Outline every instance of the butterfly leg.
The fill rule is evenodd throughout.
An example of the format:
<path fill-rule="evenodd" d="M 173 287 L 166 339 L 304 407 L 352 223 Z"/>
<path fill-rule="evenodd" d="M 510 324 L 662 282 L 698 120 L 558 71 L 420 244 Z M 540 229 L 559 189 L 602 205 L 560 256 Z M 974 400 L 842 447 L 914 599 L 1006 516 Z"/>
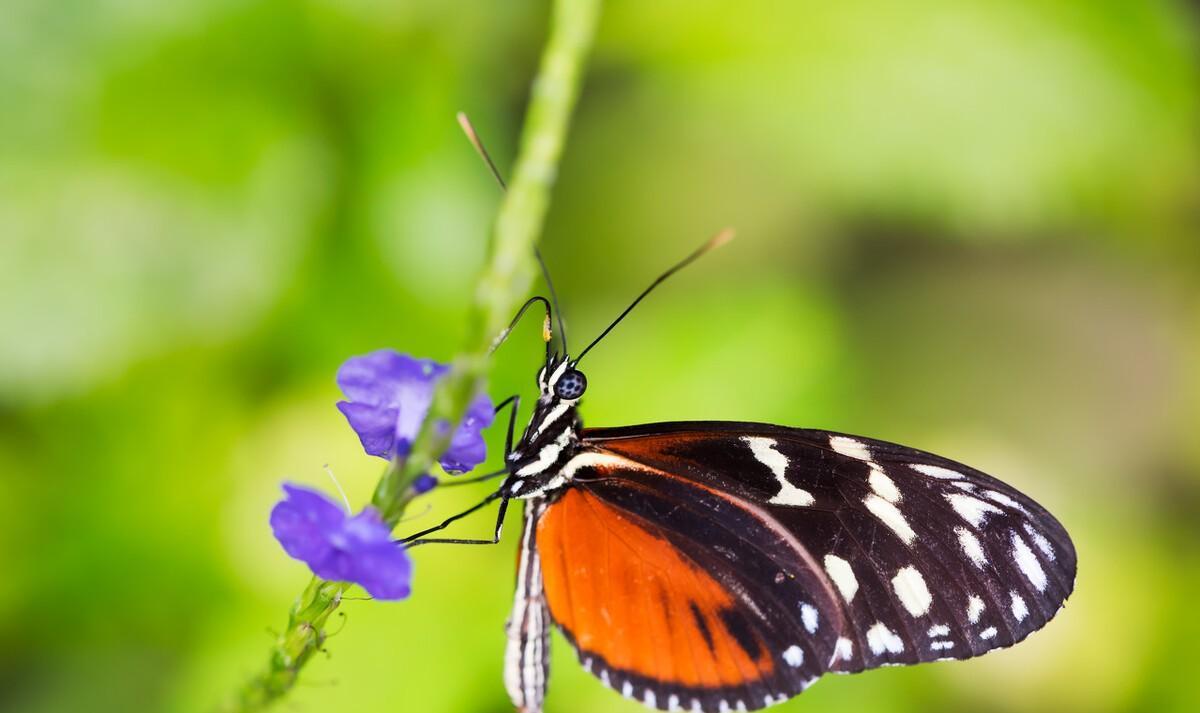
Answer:
<path fill-rule="evenodd" d="M 501 496 L 500 493 L 493 493 L 483 502 L 455 516 L 449 518 L 438 526 L 433 527 L 399 541 L 409 547 L 426 544 L 495 545 L 500 541 L 505 516 L 510 498 Z M 480 509 L 499 497 L 501 499 L 492 539 L 462 539 L 434 538 L 418 539 L 425 535 L 442 529 L 452 522 Z"/>
<path fill-rule="evenodd" d="M 514 394 L 498 404 L 495 409 L 495 413 L 498 414 L 506 407 L 510 407 L 506 438 L 505 453 L 505 460 L 512 451 L 515 428 L 515 421 L 519 408 L 520 400 L 520 396 Z"/>
<path fill-rule="evenodd" d="M 499 542 L 509 498 L 498 491 L 488 495 L 485 499 L 476 505 L 448 518 L 438 525 L 406 537 L 398 541 L 410 547 L 422 544 L 495 544 Z M 421 539 L 426 535 L 442 530 L 454 522 L 467 516 L 487 506 L 497 499 L 501 500 L 492 540 L 472 539 Z M 512 449 L 515 419 L 520 401 L 519 395 L 513 395 L 501 402 L 495 409 L 497 414 L 506 407 L 510 408 L 507 434 L 505 459 Z M 445 484 L 447 485 L 460 485 L 483 481 L 506 474 L 508 469 L 498 471 L 474 478 Z"/>

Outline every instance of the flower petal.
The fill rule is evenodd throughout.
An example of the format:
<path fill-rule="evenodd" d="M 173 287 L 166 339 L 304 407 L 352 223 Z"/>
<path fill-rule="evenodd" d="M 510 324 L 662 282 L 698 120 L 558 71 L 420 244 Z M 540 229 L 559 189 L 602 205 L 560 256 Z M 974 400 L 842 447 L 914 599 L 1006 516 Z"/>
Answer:
<path fill-rule="evenodd" d="M 407 455 L 432 403 L 435 382 L 449 371 L 449 367 L 427 359 L 418 359 L 390 350 L 380 350 L 348 359 L 339 369 L 337 382 L 349 400 L 340 401 L 337 405 L 359 437 L 367 454 L 389 459 Z M 447 472 L 455 473 L 470 470 L 486 459 L 486 445 L 479 432 L 494 421 L 494 412 L 491 400 L 481 393 L 472 402 L 462 422 L 452 436 L 451 445 L 438 461 Z M 441 424 L 444 433 L 448 426 Z"/>
<path fill-rule="evenodd" d="M 453 435 L 450 446 L 438 461 L 448 473 L 459 473 L 471 470 L 486 459 L 486 444 L 480 430 L 490 425 L 494 420 L 494 408 L 490 399 L 486 394 L 479 394 L 472 402 L 463 421 Z"/>
<path fill-rule="evenodd" d="M 317 491 L 285 483 L 283 487 L 287 497 L 275 505 L 270 514 L 270 523 L 274 535 L 289 555 L 306 562 L 322 561 L 329 556 L 332 548 L 329 541 L 330 533 L 340 530 L 347 516 L 338 505 Z"/>
<path fill-rule="evenodd" d="M 286 498 L 273 508 L 270 519 L 275 536 L 290 556 L 305 562 L 316 575 L 329 581 L 347 581 L 362 585 L 374 598 L 392 600 L 407 597 L 411 589 L 412 564 L 403 546 L 392 541 L 390 530 L 374 507 L 368 507 L 356 516 L 349 517 L 330 499 L 318 491 L 285 483 Z"/>
<path fill-rule="evenodd" d="M 337 380 L 339 387 L 350 401 L 377 405 L 396 406 L 401 404 L 400 392 L 403 387 L 422 383 L 431 384 L 449 368 L 429 359 L 418 359 L 390 350 L 385 349 L 349 358 L 338 369 Z"/>
<path fill-rule="evenodd" d="M 339 401 L 337 406 L 358 436 L 366 453 L 388 459 L 396 455 L 396 451 L 401 450 L 406 454 L 411 441 L 397 445 L 396 433 L 397 409 L 362 403 Z"/>
<path fill-rule="evenodd" d="M 359 549 L 355 554 L 355 570 L 351 580 L 363 587 L 372 597 L 382 600 L 398 600 L 409 596 L 411 591 L 412 563 L 404 546 L 390 541 L 385 543 L 376 543 Z"/>
<path fill-rule="evenodd" d="M 436 477 L 428 474 L 422 474 L 415 479 L 412 485 L 413 493 L 417 495 L 427 493 L 438 485 L 438 481 Z"/>
<path fill-rule="evenodd" d="M 306 561 L 313 573 L 323 579 L 330 581 L 354 581 L 357 570 L 357 554 L 331 547 L 324 557 L 318 560 Z"/>
<path fill-rule="evenodd" d="M 392 543 L 390 528 L 384 523 L 379 513 L 375 508 L 369 506 L 357 515 L 347 520 L 343 528 L 343 532 L 347 542 L 346 549 L 355 549 L 363 546 L 381 543 Z"/>

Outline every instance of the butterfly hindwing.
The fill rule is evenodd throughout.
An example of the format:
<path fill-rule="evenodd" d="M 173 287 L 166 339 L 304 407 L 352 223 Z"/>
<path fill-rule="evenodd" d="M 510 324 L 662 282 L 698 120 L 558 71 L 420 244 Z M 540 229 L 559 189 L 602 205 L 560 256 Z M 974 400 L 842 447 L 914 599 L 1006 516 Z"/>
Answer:
<path fill-rule="evenodd" d="M 659 471 L 630 465 L 625 459 L 600 457 L 575 472 L 573 481 L 546 510 L 538 525 L 537 547 L 541 556 L 547 601 L 552 617 L 578 651 L 583 666 L 613 689 L 662 710 L 718 711 L 760 708 L 798 693 L 824 672 L 833 656 L 840 623 L 833 589 L 804 548 L 762 509 L 738 498 Z"/>
<path fill-rule="evenodd" d="M 587 446 L 758 505 L 810 553 L 821 575 L 839 592 L 832 611 L 820 614 L 843 621 L 828 670 L 850 672 L 891 664 L 909 664 L 948 658 L 966 658 L 1015 643 L 1042 626 L 1058 611 L 1073 587 L 1076 561 L 1072 543 L 1058 521 L 1032 500 L 992 477 L 947 459 L 889 443 L 828 432 L 743 423 L 703 422 L 653 425 L 584 431 Z"/>

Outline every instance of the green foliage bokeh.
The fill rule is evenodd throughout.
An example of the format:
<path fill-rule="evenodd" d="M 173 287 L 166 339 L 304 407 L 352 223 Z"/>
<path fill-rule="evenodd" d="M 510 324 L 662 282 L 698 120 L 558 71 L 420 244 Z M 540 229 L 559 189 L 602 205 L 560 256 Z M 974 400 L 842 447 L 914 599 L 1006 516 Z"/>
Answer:
<path fill-rule="evenodd" d="M 1200 629 L 1193 600 L 1200 583 L 1200 258 L 1195 247 L 1200 219 L 1200 18 L 1193 3 L 1153 1 L 744 3 L 608 2 L 543 240 L 576 349 L 599 330 L 661 269 L 727 224 L 740 238 L 674 278 L 588 357 L 587 423 L 609 425 L 671 419 L 743 419 L 851 431 L 933 450 L 988 470 L 1036 497 L 1067 524 L 1080 553 L 1078 589 L 1056 621 L 1015 649 L 973 661 L 829 678 L 779 710 L 1190 711 Z M 280 552 L 265 523 L 283 478 L 329 488 L 322 466 L 328 463 L 356 502 L 366 502 L 383 463 L 364 455 L 337 410 L 333 374 L 344 357 L 385 346 L 443 359 L 456 349 L 498 194 L 452 120 L 456 109 L 469 112 L 502 166 L 508 166 L 549 9 L 545 2 L 199 0 L 72 3 L 7 0 L 0 35 L 0 556 L 0 709 L 26 713 L 208 710 L 258 667 L 308 573 Z M 514 563 L 512 539 L 497 548 L 418 549 L 414 598 L 397 605 L 347 601 L 325 656 L 310 665 L 292 698 L 298 710 L 507 711 L 500 665 Z M 557 640 L 548 712 L 637 711 L 584 674 Z M 531 393 L 540 345 L 532 320 L 498 354 L 492 394 Z M 418 529 L 472 501 L 474 493 L 445 491 L 416 504 L 403 528 Z M 487 531 L 487 516 L 462 524 L 462 533 Z"/>

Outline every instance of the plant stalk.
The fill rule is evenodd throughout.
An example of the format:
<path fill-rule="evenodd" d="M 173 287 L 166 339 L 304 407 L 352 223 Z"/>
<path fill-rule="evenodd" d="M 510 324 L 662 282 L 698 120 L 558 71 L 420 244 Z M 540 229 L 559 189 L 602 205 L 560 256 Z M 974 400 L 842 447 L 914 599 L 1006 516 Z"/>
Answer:
<path fill-rule="evenodd" d="M 371 502 L 393 528 L 414 496 L 411 485 L 421 474 L 429 472 L 449 444 L 450 433 L 434 424 L 460 422 L 473 396 L 485 388 L 490 362 L 488 355 L 494 337 L 499 334 L 529 291 L 535 274 L 533 251 L 542 229 L 572 112 L 578 96 L 585 59 L 591 47 L 600 10 L 600 0 L 555 0 L 549 35 L 532 88 L 512 180 L 504 196 L 490 236 L 487 260 L 477 283 L 467 337 L 462 351 L 453 359 L 450 372 L 438 383 L 433 403 L 407 458 L 391 462 L 381 477 Z M 326 622 L 339 605 L 349 583 L 329 582 L 314 577 L 292 606 L 286 629 L 280 634 L 270 652 L 265 669 L 243 685 L 222 710 L 239 713 L 263 710 L 284 697 L 293 687 L 304 665 L 324 643 Z"/>

